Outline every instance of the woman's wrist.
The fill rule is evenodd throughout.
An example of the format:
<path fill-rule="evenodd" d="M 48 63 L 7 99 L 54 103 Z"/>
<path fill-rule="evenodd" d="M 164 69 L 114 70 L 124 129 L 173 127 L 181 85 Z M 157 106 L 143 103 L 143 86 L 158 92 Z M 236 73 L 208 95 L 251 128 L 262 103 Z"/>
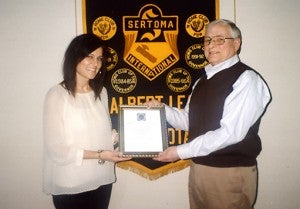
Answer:
<path fill-rule="evenodd" d="M 99 149 L 97 152 L 98 156 L 98 164 L 103 165 L 105 162 L 105 160 L 104 160 L 102 155 L 104 150 Z"/>

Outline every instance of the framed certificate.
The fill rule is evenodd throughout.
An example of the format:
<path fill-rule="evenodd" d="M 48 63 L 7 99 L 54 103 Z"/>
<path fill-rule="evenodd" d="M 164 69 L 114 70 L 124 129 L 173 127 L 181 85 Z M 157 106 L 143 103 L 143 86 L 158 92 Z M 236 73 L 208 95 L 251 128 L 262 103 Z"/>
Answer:
<path fill-rule="evenodd" d="M 121 105 L 119 111 L 119 135 L 120 133 L 119 142 L 120 150 L 123 154 L 123 156 L 130 157 L 154 157 L 158 155 L 158 153 L 166 149 L 168 145 L 167 136 L 167 128 L 166 121 L 165 110 L 164 106 L 153 107 L 149 108 L 145 106 L 133 106 Z"/>

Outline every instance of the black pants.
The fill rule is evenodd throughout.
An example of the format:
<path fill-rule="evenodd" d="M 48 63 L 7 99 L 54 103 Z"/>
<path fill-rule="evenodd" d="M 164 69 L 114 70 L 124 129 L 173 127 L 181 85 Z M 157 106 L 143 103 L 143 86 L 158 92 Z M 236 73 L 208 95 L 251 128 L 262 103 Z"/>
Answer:
<path fill-rule="evenodd" d="M 112 184 L 107 184 L 109 185 L 104 185 L 95 190 L 76 194 L 57 195 L 53 195 L 53 202 L 56 209 L 108 209 L 108 207 L 111 195 L 112 188 Z"/>

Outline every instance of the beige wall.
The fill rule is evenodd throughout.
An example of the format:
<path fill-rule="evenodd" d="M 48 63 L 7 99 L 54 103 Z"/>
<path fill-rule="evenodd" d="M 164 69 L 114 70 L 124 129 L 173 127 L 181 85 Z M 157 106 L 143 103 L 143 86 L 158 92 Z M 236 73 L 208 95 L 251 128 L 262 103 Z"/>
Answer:
<path fill-rule="evenodd" d="M 60 65 L 65 48 L 69 42 L 76 34 L 75 7 L 75 0 L 53 0 L 49 1 L 31 0 L 0 0 L 0 108 L 0 116 L 1 120 L 0 129 L 0 208 L 7 209 L 53 209 L 50 197 L 41 193 L 42 173 L 42 126 L 41 122 L 43 98 L 48 88 L 61 80 Z M 300 54 L 298 49 L 300 45 L 300 28 L 299 19 L 300 1 L 296 0 L 250 0 L 236 0 L 236 21 L 242 30 L 244 39 L 241 56 L 242 60 L 259 71 L 268 82 L 273 94 L 273 100 L 262 122 L 260 133 L 262 138 L 263 151 L 258 160 L 259 164 L 259 189 L 256 209 L 294 209 L 299 207 L 300 201 L 298 195 L 300 191 L 300 163 L 298 162 L 300 146 L 298 129 L 300 113 L 299 97 L 300 93 L 299 81 L 300 73 Z M 118 181 L 114 186 L 110 209 L 188 209 L 187 182 L 188 169 L 166 176 L 155 181 L 149 181 L 135 174 L 117 168 Z M 221 17 L 233 19 L 233 0 L 221 0 Z"/>

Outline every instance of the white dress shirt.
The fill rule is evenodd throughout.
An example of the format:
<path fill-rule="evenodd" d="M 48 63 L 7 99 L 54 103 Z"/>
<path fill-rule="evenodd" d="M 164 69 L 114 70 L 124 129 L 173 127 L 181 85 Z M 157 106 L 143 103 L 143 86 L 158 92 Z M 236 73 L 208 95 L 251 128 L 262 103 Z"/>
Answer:
<path fill-rule="evenodd" d="M 87 93 L 77 93 L 75 98 L 64 89 L 60 84 L 50 89 L 45 98 L 43 119 L 44 131 L 44 171 L 43 169 L 44 180 L 43 191 L 48 194 L 71 194 L 94 190 L 100 186 L 115 182 L 114 163 L 106 162 L 102 165 L 97 164 L 97 159 L 91 159 L 83 160 L 84 150 L 91 150 L 95 151 L 99 149 L 108 150 L 113 150 L 111 122 L 108 107 L 108 101 L 106 89 L 104 88 L 101 93 L 101 102 L 98 98 L 95 102 L 94 91 Z"/>
<path fill-rule="evenodd" d="M 228 96 L 225 101 L 222 118 L 220 121 L 220 128 L 206 133 L 197 137 L 188 143 L 179 145 L 177 147 L 178 156 L 182 159 L 186 159 L 199 156 L 204 156 L 228 146 L 240 142 L 246 135 L 249 129 L 263 113 L 271 98 L 269 90 L 266 84 L 259 75 L 251 70 L 246 70 L 233 85 L 233 91 Z M 169 124 L 176 128 L 188 131 L 189 123 L 189 104 L 190 100 L 189 98 L 184 109 L 173 108 L 166 105 L 166 117 Z M 238 56 L 236 55 L 224 62 L 214 66 L 208 64 L 205 68 L 207 79 L 209 79 L 219 72 L 236 64 L 239 60 Z M 193 87 L 197 84 L 198 80 Z"/>

